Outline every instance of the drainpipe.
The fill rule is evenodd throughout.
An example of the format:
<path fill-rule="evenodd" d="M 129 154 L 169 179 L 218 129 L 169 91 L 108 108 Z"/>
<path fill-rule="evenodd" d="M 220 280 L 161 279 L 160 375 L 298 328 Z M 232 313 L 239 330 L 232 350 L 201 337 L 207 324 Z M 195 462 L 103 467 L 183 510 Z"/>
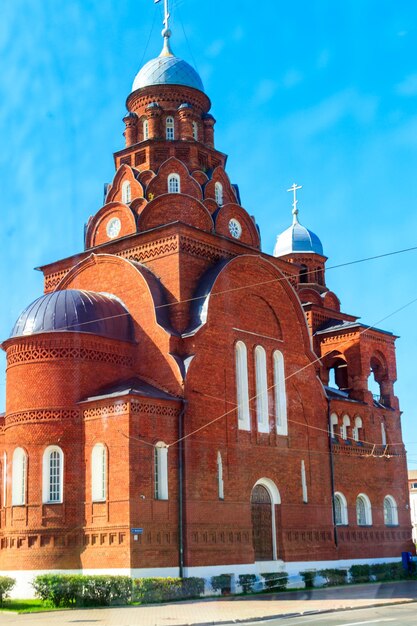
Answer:
<path fill-rule="evenodd" d="M 184 578 L 184 493 L 183 495 L 184 487 L 184 444 L 183 440 L 184 428 L 185 401 L 183 398 L 182 403 L 182 407 L 179 415 L 178 428 L 178 436 L 179 440 L 178 453 L 178 507 L 179 505 L 178 517 L 179 554 L 179 577 Z"/>
<path fill-rule="evenodd" d="M 330 474 L 331 489 L 332 505 L 333 529 L 334 539 L 335 546 L 338 547 L 338 533 L 336 523 L 335 498 L 334 497 L 335 493 L 334 476 L 334 468 L 333 447 L 332 434 L 331 421 L 331 417 L 330 400 L 331 399 L 327 398 L 328 412 L 328 421 L 329 443 Z"/>

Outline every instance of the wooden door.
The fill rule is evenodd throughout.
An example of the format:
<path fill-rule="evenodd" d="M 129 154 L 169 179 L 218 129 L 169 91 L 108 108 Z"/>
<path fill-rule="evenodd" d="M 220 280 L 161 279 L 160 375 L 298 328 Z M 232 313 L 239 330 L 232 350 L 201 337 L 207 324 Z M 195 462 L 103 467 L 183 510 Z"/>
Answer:
<path fill-rule="evenodd" d="M 252 492 L 251 499 L 252 532 L 253 538 L 253 543 L 255 554 L 255 561 L 273 560 L 272 523 L 272 505 L 270 496 L 268 491 L 263 485 L 256 485 Z"/>

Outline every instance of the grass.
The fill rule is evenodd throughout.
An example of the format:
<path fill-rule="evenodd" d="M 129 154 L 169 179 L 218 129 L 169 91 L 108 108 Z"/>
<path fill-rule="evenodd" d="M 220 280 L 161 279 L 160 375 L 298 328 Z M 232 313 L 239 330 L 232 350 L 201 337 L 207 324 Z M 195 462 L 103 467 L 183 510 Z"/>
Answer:
<path fill-rule="evenodd" d="M 25 600 L 15 599 L 6 599 L 0 607 L 0 611 L 8 611 L 20 613 L 29 613 L 43 611 L 57 610 L 52 607 L 46 606 L 41 600 L 37 599 L 29 599 Z"/>

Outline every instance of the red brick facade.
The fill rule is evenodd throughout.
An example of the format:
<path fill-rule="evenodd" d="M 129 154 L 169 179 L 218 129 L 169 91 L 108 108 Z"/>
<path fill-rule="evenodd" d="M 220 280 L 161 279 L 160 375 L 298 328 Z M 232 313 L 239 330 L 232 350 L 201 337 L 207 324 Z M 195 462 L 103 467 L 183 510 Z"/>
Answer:
<path fill-rule="evenodd" d="M 140 88 L 127 98 L 126 147 L 115 154 L 116 173 L 103 206 L 88 223 L 85 252 L 43 267 L 46 294 L 67 289 L 112 294 L 122 301 L 133 321 L 134 341 L 121 340 L 70 328 L 14 336 L 2 343 L 7 355 L 7 406 L 0 420 L 0 570 L 192 568 L 202 566 L 253 564 L 256 559 L 255 525 L 266 523 L 261 532 L 273 534 L 269 561 L 295 562 L 394 557 L 411 546 L 405 451 L 402 442 L 399 405 L 392 386 L 396 379 L 394 336 L 376 329 L 368 329 L 340 311 L 339 299 L 325 287 L 325 257 L 314 253 L 276 258 L 262 252 L 256 223 L 240 204 L 239 194 L 225 172 L 226 156 L 214 148 L 214 120 L 209 114 L 210 102 L 206 95 L 193 87 L 166 84 Z M 44 502 L 42 457 L 47 446 L 60 446 L 64 458 L 62 502 Z M 236 342 L 246 345 L 250 428 L 240 428 L 237 412 Z M 255 347 L 265 349 L 269 422 L 266 432 L 259 432 Z M 279 434 L 273 360 L 277 350 L 284 356 L 287 435 Z M 106 452 L 105 499 L 93 502 L 91 457 L 94 444 L 104 444 Z M 155 496 L 155 443 L 168 444 L 168 499 Z M 13 506 L 13 452 L 19 446 L 26 454 L 23 503 Z M 372 523 L 357 523 L 357 496 L 366 494 L 372 506 Z M 347 503 L 345 523 L 335 523 L 334 493 L 342 493 Z M 255 484 L 270 488 L 270 504 L 250 503 Z M 174 117 L 174 140 L 164 139 L 166 115 Z M 384 498 L 389 494 L 396 504 L 392 519 L 384 515 Z M 371 370 L 382 392 L 375 399 L 367 386 Z M 180 179 L 179 193 L 169 193 L 168 178 L 175 173 Z M 334 370 L 338 389 L 328 389 L 329 372 Z M 231 219 L 241 226 L 237 237 L 231 234 Z M 222 202 L 216 200 L 216 182 L 221 184 Z M 116 235 L 109 233 L 109 222 L 115 218 Z M 148 139 L 143 135 L 147 119 Z M 140 381 L 137 389 L 128 381 Z M 339 434 L 345 417 L 346 430 Z M 358 416 L 362 425 L 354 430 Z"/>

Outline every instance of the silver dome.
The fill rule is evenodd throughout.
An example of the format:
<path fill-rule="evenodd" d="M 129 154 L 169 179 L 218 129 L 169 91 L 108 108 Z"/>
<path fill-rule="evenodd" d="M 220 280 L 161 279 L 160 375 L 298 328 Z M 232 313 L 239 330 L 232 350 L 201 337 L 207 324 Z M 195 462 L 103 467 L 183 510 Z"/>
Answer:
<path fill-rule="evenodd" d="M 278 257 L 295 253 L 315 253 L 323 256 L 323 247 L 321 242 L 317 235 L 303 226 L 299 223 L 296 215 L 295 214 L 293 223 L 291 226 L 278 236 L 273 252 L 273 256 Z"/>

